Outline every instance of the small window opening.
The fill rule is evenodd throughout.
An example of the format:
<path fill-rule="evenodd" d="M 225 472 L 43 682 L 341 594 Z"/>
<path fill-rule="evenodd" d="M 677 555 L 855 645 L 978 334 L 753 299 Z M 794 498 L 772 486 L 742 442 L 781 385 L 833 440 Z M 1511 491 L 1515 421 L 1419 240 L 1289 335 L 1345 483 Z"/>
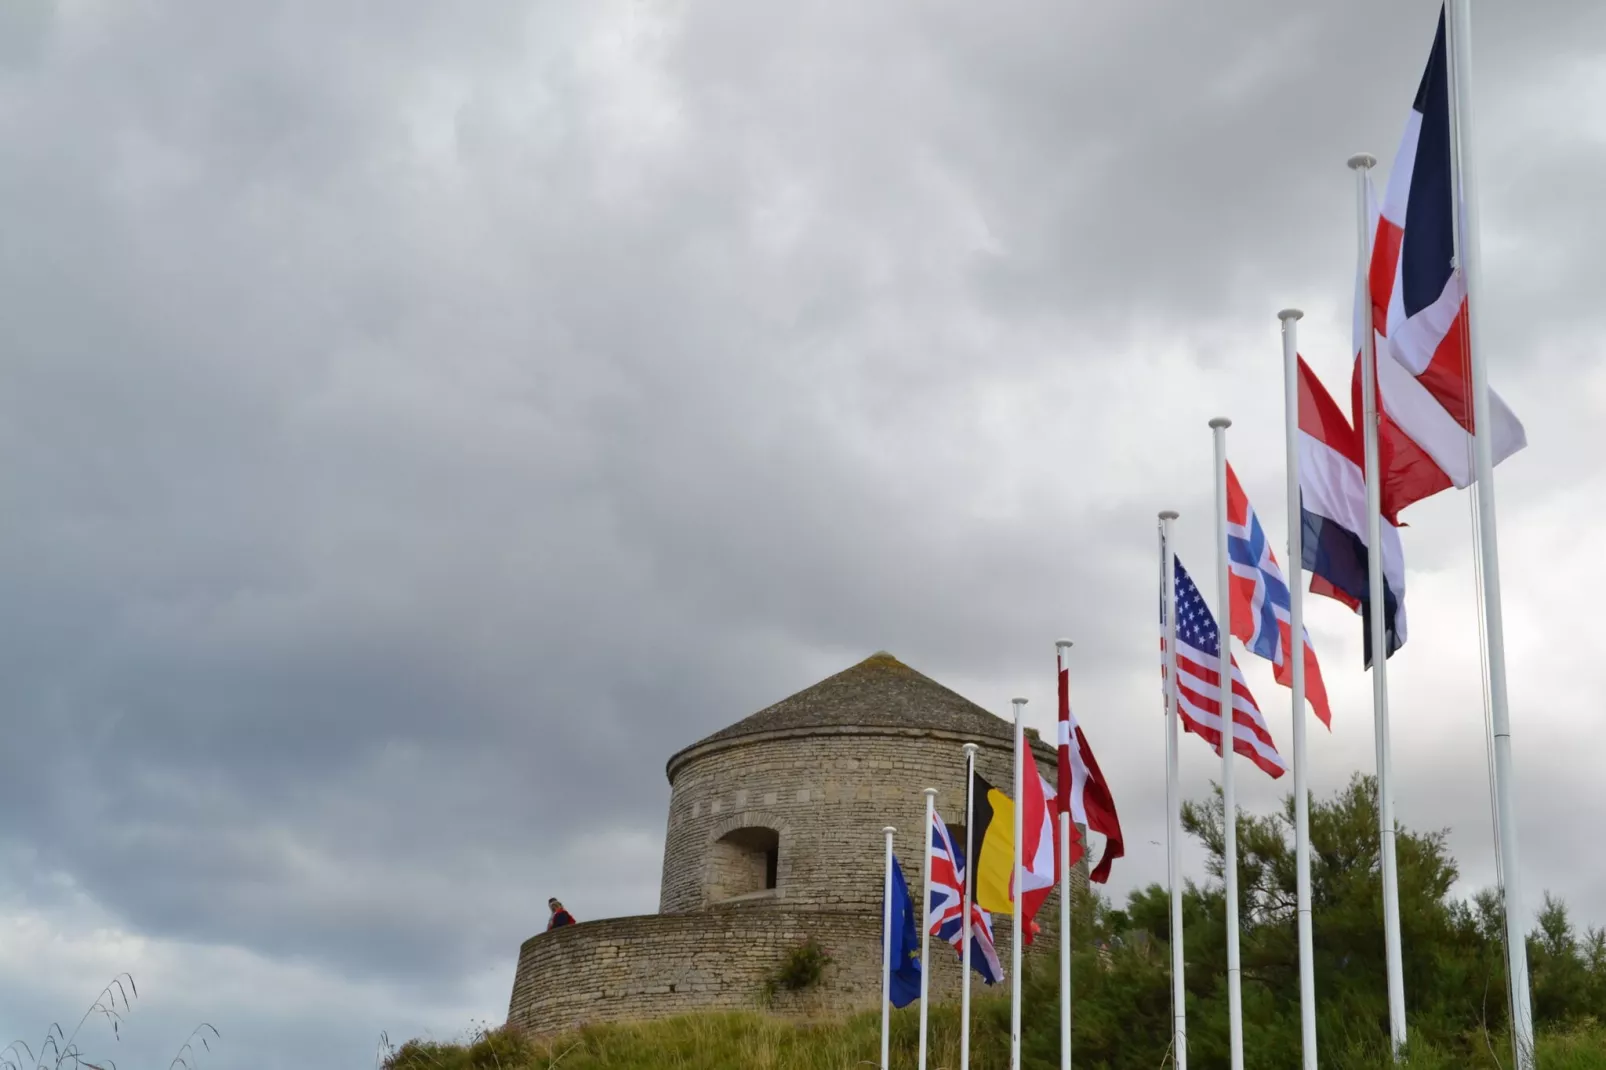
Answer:
<path fill-rule="evenodd" d="M 714 903 L 777 890 L 779 886 L 779 835 L 775 830 L 761 827 L 744 827 L 730 832 L 712 844 L 708 868 L 707 902 Z"/>

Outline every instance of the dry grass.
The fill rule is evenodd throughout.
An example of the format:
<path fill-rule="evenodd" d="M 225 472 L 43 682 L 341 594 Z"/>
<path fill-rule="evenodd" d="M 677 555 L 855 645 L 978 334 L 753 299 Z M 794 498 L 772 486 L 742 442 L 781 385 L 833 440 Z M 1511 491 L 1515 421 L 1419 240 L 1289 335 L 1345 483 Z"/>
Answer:
<path fill-rule="evenodd" d="M 0 1050 L 0 1070 L 117 1070 L 116 1062 L 107 1056 L 87 1054 L 78 1038 L 92 1022 L 109 1028 L 111 1044 L 120 1040 L 122 1027 L 139 995 L 133 976 L 125 972 L 114 977 L 97 995 L 69 1034 L 58 1022 L 52 1022 L 36 1052 L 23 1040 L 15 1040 Z M 218 1030 L 209 1023 L 200 1023 L 188 1036 L 170 1061 L 168 1070 L 200 1070 L 198 1044 L 203 1052 L 210 1052 L 210 1039 L 221 1039 Z"/>

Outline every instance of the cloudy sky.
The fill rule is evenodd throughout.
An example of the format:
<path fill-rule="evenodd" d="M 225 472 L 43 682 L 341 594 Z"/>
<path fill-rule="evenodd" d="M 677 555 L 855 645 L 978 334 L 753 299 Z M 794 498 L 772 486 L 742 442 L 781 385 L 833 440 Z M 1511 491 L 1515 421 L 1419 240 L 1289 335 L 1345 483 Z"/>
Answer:
<path fill-rule="evenodd" d="M 1434 29 L 1430 0 L 1314 5 L 881 2 L 874 4 L 217 3 L 213 0 L 8 0 L 0 6 L 0 769 L 0 1042 L 76 1021 L 111 975 L 130 970 L 141 991 L 119 1043 L 92 1021 L 80 1039 L 125 1066 L 162 1065 L 202 1019 L 223 1031 L 218 1066 L 370 1066 L 379 1036 L 447 1035 L 504 1016 L 516 951 L 558 893 L 584 918 L 655 909 L 669 752 L 882 648 L 998 712 L 1020 691 L 1048 725 L 1055 636 L 1075 638 L 1077 706 L 1115 788 L 1131 846 L 1112 891 L 1163 877 L 1163 779 L 1155 665 L 1155 511 L 1176 507 L 1183 560 L 1209 577 L 1210 416 L 1231 415 L 1234 462 L 1275 539 L 1284 538 L 1279 307 L 1303 307 L 1302 350 L 1335 390 L 1346 384 L 1355 150 L 1391 159 Z M 1592 258 L 1606 243 L 1606 7 L 1549 0 L 1490 8 L 1475 29 L 1491 378 L 1527 425 L 1530 445 L 1498 470 L 1523 877 L 1530 905 L 1548 888 L 1606 923 L 1600 820 L 1595 531 L 1606 516 L 1598 427 L 1606 414 L 1606 312 Z M 1411 643 L 1391 664 L 1399 818 L 1414 828 L 1449 828 L 1469 892 L 1493 880 L 1467 495 L 1453 491 L 1407 512 Z M 1356 617 L 1324 603 L 1309 610 L 1335 706 L 1334 732 L 1312 734 L 1312 783 L 1324 793 L 1371 764 L 1372 725 Z M 1280 742 L 1288 741 L 1287 693 L 1243 659 Z M 1204 745 L 1185 739 L 1185 788 L 1198 796 L 1218 770 Z M 1285 788 L 1247 772 L 1244 805 L 1270 807 Z"/>

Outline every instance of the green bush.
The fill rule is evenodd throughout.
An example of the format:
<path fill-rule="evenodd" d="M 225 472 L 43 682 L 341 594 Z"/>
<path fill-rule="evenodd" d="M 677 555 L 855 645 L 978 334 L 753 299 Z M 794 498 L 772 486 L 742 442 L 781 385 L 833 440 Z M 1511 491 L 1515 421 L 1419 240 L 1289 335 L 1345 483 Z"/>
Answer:
<path fill-rule="evenodd" d="M 765 1003 L 769 1005 L 780 992 L 801 992 L 817 986 L 823 981 L 827 967 L 832 964 L 832 959 L 823 947 L 812 936 L 788 951 L 775 971 L 766 981 L 763 994 Z"/>

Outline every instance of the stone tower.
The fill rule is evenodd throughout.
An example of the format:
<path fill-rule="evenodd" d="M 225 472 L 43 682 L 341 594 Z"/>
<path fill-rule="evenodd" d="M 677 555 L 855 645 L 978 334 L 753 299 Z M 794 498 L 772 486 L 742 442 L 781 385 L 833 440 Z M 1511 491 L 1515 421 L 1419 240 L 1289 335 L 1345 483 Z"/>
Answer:
<path fill-rule="evenodd" d="M 923 853 L 925 787 L 938 788 L 937 806 L 958 842 L 964 842 L 964 742 L 977 743 L 979 774 L 1007 792 L 1013 783 L 1009 723 L 884 653 L 879 653 L 676 753 L 666 765 L 671 789 L 658 915 L 589 922 L 533 937 L 522 947 L 510 1004 L 509 1023 L 542 1034 L 590 1021 L 666 1017 L 697 1009 L 751 1008 L 788 950 L 810 937 L 823 944 L 834 961 L 819 989 L 778 999 L 774 1010 L 795 1013 L 873 1008 L 879 1004 L 884 825 L 897 826 L 895 852 L 918 903 Z M 934 1000 L 957 994 L 960 968 L 953 949 L 934 941 L 930 966 Z M 1041 770 L 1054 780 L 1055 751 L 1028 731 Z M 1008 924 L 1000 918 L 998 947 L 1008 963 Z M 1057 894 L 1043 909 L 1042 921 L 1057 916 Z M 1047 932 L 1028 951 L 1054 945 Z M 1085 861 L 1072 879 L 1086 882 Z"/>

